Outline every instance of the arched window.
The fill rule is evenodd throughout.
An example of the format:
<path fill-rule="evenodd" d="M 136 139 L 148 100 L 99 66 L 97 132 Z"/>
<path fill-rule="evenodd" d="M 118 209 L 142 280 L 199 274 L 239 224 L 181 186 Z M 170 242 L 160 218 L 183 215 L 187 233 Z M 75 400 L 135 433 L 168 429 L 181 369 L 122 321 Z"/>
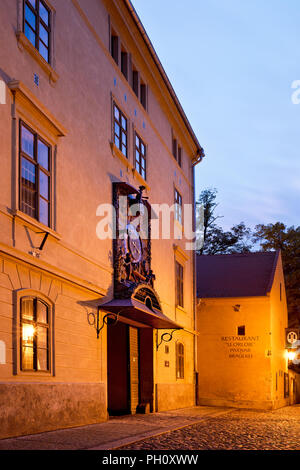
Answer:
<path fill-rule="evenodd" d="M 26 296 L 20 299 L 20 310 L 21 332 L 20 350 L 21 368 L 22 371 L 50 371 L 50 309 L 49 305 L 39 298 Z"/>
<path fill-rule="evenodd" d="M 182 343 L 178 342 L 177 344 L 176 342 L 176 377 L 177 379 L 181 379 L 184 378 L 184 346 Z"/>

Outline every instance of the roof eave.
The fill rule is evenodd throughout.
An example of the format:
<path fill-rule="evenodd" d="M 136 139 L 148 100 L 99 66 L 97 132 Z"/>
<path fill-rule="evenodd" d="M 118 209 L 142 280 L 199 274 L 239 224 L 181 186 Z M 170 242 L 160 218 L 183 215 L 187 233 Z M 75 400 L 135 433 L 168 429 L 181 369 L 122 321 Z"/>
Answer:
<path fill-rule="evenodd" d="M 195 166 L 200 163 L 205 156 L 204 151 L 198 140 L 186 115 L 172 86 L 170 81 L 160 61 L 156 52 L 136 11 L 130 0 L 123 0 L 128 9 L 136 25 L 139 30 L 150 53 L 162 77 L 167 88 L 188 131 L 196 147 L 196 154 L 192 161 L 192 165 Z"/>

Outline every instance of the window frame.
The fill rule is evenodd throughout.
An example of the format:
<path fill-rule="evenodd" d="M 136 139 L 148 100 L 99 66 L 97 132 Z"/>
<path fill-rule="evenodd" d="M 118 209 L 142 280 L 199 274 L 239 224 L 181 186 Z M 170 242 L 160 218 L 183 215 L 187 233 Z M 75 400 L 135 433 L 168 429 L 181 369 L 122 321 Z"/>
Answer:
<path fill-rule="evenodd" d="M 176 379 L 184 379 L 185 369 L 185 347 L 183 342 L 182 341 L 178 341 L 177 343 L 176 341 Z"/>
<path fill-rule="evenodd" d="M 19 368 L 21 373 L 50 374 L 52 367 L 52 360 L 51 362 L 52 354 L 52 310 L 50 304 L 38 295 L 24 294 L 19 299 L 19 323 L 20 327 L 19 334 Z M 47 329 L 47 348 L 38 348 L 38 333 L 34 334 L 33 345 L 33 368 L 23 368 L 23 328 L 24 324 L 33 325 L 37 332 L 38 327 Z M 23 319 L 22 305 L 23 301 L 31 298 L 33 302 L 33 320 Z M 37 303 L 40 302 L 47 307 L 47 323 L 37 322 Z M 46 349 L 47 353 L 47 369 L 38 369 L 38 349 Z"/>
<path fill-rule="evenodd" d="M 19 121 L 19 210 L 23 213 L 49 228 L 52 228 L 52 145 L 50 144 L 37 132 L 21 119 Z M 35 217 L 34 217 L 23 210 L 22 190 L 23 186 L 22 179 L 22 160 L 23 158 L 35 165 L 35 177 L 36 181 L 35 200 L 36 207 L 35 208 Z M 34 143 L 33 158 L 22 149 L 22 126 L 34 135 Z M 38 161 L 38 140 L 48 147 L 49 151 L 49 170 L 46 170 Z M 40 171 L 48 176 L 48 201 L 40 192 L 40 184 L 39 179 Z M 41 198 L 48 203 L 48 225 L 44 224 L 40 219 L 40 198 Z"/>
<path fill-rule="evenodd" d="M 129 133 L 128 129 L 129 125 L 129 120 L 118 105 L 117 105 L 115 101 L 113 101 L 112 111 L 113 113 L 113 117 L 112 121 L 113 127 L 112 129 L 113 143 L 124 156 L 127 159 L 129 159 Z M 120 128 L 120 135 L 119 138 L 115 132 L 115 124 L 117 124 Z M 126 136 L 126 147 L 122 142 L 122 135 L 125 134 Z M 115 107 L 118 111 L 120 116 L 119 120 L 116 119 L 115 112 Z M 122 117 L 125 119 L 126 123 L 126 129 L 123 128 L 122 123 Z M 126 148 L 126 155 L 122 150 L 123 144 Z M 115 141 L 116 136 L 118 137 L 119 141 L 119 147 L 116 143 L 116 139 Z"/>
<path fill-rule="evenodd" d="M 182 196 L 180 192 L 178 191 L 176 187 L 174 187 L 174 197 L 175 211 L 174 215 L 177 222 L 182 225 L 183 211 L 183 205 Z"/>
<path fill-rule="evenodd" d="M 34 8 L 29 0 L 23 0 L 23 32 L 26 37 L 39 53 L 42 58 L 50 65 L 52 61 L 52 47 L 51 49 L 52 41 L 52 13 L 51 9 L 48 5 L 44 0 L 36 0 L 36 8 Z M 36 31 L 34 31 L 28 21 L 26 21 L 26 5 L 34 15 L 36 20 Z M 43 20 L 40 15 L 40 2 L 47 11 L 49 15 L 49 24 L 48 27 Z M 43 41 L 40 36 L 40 22 L 48 34 L 48 47 Z M 35 35 L 35 45 L 30 41 L 25 32 L 25 27 L 26 23 L 28 26 Z M 41 53 L 39 47 L 39 41 L 41 41 L 43 45 L 48 51 L 48 61 Z"/>
<path fill-rule="evenodd" d="M 135 130 L 134 135 L 134 168 L 145 181 L 147 180 L 147 147 L 145 143 L 138 133 Z M 140 162 L 138 162 L 136 157 L 137 151 L 139 154 Z M 137 146 L 136 141 L 137 138 L 139 141 L 139 146 Z M 144 154 L 142 154 L 142 144 L 144 148 Z M 137 164 L 139 166 L 141 171 L 137 168 Z M 144 175 L 143 177 L 142 171 L 144 171 Z M 143 167 L 142 163 L 143 161 L 144 165 Z"/>
<path fill-rule="evenodd" d="M 184 267 L 176 258 L 175 260 L 175 299 L 176 307 L 184 308 Z"/>

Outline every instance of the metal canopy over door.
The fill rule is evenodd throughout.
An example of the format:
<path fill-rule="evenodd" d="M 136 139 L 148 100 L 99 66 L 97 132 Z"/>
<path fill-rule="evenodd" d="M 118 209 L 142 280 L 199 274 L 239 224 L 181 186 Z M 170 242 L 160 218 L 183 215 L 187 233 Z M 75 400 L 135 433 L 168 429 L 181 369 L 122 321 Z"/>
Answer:
<path fill-rule="evenodd" d="M 130 376 L 130 403 L 131 413 L 134 414 L 136 413 L 137 407 L 139 404 L 139 330 L 134 327 L 129 327 L 129 348 L 130 368 L 129 372 Z"/>

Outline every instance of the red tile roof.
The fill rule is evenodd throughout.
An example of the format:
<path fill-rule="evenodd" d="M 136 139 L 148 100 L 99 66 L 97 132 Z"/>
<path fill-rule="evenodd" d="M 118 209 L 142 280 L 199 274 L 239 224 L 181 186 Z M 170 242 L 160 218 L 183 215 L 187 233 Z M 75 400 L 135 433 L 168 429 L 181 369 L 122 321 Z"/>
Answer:
<path fill-rule="evenodd" d="M 261 296 L 265 296 L 271 290 L 274 278 L 275 271 L 278 261 L 279 251 L 273 252 L 262 252 L 242 254 L 216 255 L 207 255 L 197 256 L 197 298 L 211 298 Z"/>

